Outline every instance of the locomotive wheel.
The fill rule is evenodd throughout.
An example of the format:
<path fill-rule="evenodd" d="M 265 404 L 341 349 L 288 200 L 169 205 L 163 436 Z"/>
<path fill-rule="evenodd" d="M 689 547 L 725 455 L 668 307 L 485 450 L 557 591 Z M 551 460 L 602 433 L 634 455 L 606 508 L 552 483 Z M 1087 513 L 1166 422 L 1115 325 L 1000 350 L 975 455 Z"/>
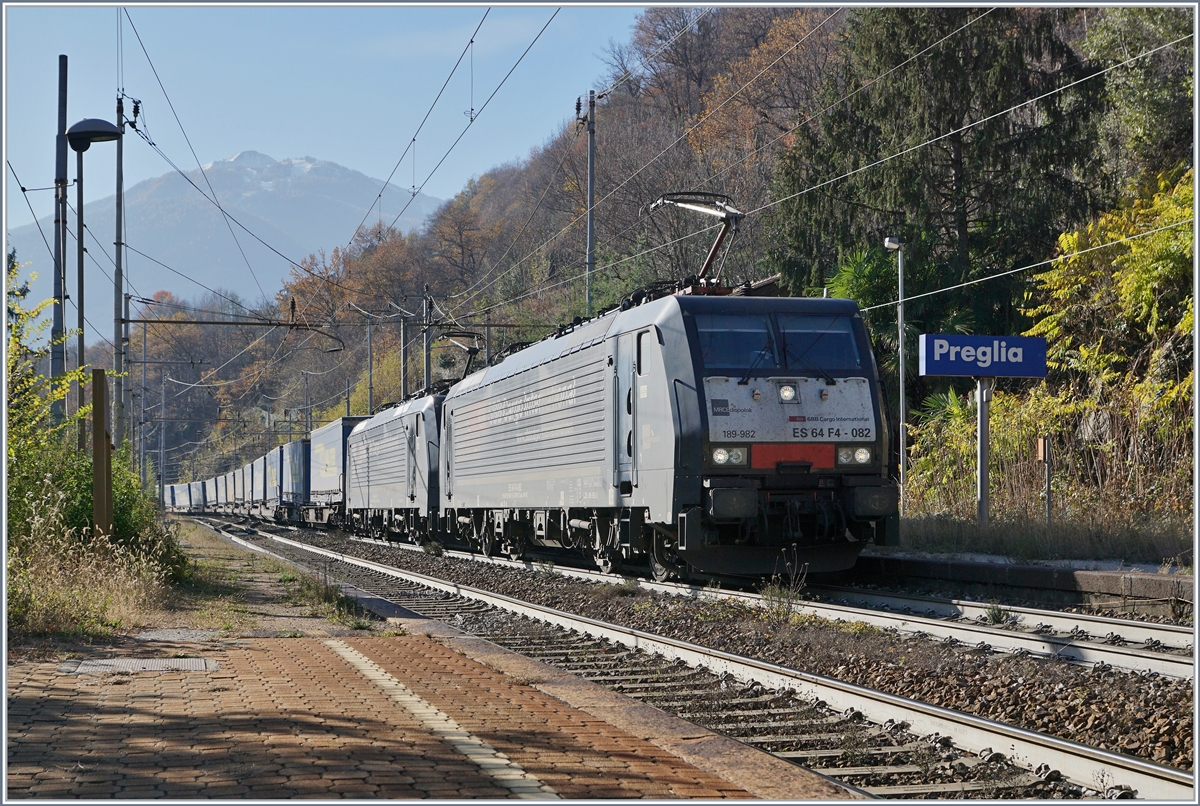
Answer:
<path fill-rule="evenodd" d="M 660 582 L 665 582 L 670 576 L 671 572 L 670 568 L 662 564 L 656 555 L 656 552 L 652 552 L 649 556 L 649 563 L 651 574 L 654 580 Z"/>
<path fill-rule="evenodd" d="M 479 530 L 477 537 L 481 552 L 485 556 L 492 556 L 495 546 L 493 532 L 486 523 L 483 528 Z"/>
<path fill-rule="evenodd" d="M 650 545 L 650 576 L 654 577 L 654 582 L 665 582 L 679 570 L 679 555 L 676 549 L 667 546 L 662 539 L 662 535 L 655 534 Z"/>

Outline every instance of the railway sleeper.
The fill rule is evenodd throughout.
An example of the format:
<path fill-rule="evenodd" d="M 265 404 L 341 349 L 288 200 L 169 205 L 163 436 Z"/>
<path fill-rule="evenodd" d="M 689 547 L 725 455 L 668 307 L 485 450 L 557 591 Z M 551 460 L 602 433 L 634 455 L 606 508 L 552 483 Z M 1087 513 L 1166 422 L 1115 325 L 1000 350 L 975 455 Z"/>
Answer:
<path fill-rule="evenodd" d="M 816 742 L 835 741 L 840 742 L 845 739 L 845 732 L 833 733 L 809 734 L 795 736 L 779 735 L 772 735 L 740 738 L 739 741 L 750 744 L 759 745 L 782 744 L 795 744 L 803 742 Z M 869 731 L 862 735 L 863 740 L 874 740 L 881 736 L 891 737 L 886 731 Z"/>
<path fill-rule="evenodd" d="M 864 791 L 882 798 L 917 795 L 968 792 L 985 792 L 993 790 L 1023 788 L 1043 783 L 1035 774 L 1027 773 L 993 780 L 952 782 L 933 784 L 923 784 L 876 786 L 864 786 L 860 787 Z"/>
<path fill-rule="evenodd" d="M 838 758 L 847 754 L 845 750 L 838 748 L 836 749 L 822 749 L 779 751 L 772 753 L 778 757 L 791 760 L 814 761 L 829 758 Z M 863 748 L 854 751 L 859 755 L 889 755 L 927 750 L 929 745 L 923 742 L 915 742 L 901 745 Z M 836 769 L 834 768 L 821 768 L 825 769 Z"/>
<path fill-rule="evenodd" d="M 667 681 L 686 679 L 694 676 L 696 672 L 688 671 L 677 672 L 673 671 L 662 671 L 657 667 L 644 667 L 631 667 L 620 674 L 614 675 L 589 675 L 588 679 L 593 682 L 603 683 L 612 682 L 623 682 L 629 685 L 650 685 L 650 683 L 636 682 L 643 681 L 647 678 L 653 678 L 657 681 Z"/>
<path fill-rule="evenodd" d="M 811 708 L 761 709 L 742 710 L 727 708 L 717 711 L 709 711 L 708 714 L 718 717 L 732 716 L 751 717 L 763 716 L 784 718 L 794 716 L 811 716 L 815 710 Z M 843 720 L 839 717 L 832 718 L 820 718 L 807 720 L 813 723 L 835 723 Z M 689 713 L 686 709 L 683 713 Z M 721 703 L 722 707 L 727 704 Z"/>

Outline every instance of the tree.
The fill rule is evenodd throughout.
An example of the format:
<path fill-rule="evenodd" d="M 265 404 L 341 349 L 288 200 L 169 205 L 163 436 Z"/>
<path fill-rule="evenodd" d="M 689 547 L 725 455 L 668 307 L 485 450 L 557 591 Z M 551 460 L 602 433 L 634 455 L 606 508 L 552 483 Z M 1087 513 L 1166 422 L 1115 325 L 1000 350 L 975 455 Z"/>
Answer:
<path fill-rule="evenodd" d="M 1116 152 L 1112 158 L 1120 179 L 1127 179 L 1143 172 L 1155 174 L 1192 162 L 1193 82 L 1194 42 L 1191 38 L 1194 8 L 1105 8 L 1088 28 L 1083 47 L 1088 56 L 1107 65 L 1120 63 L 1156 49 L 1162 48 L 1111 73 L 1107 83 L 1108 107 L 1105 118 L 1105 128 L 1111 135 L 1110 147 Z"/>
<path fill-rule="evenodd" d="M 885 235 L 905 236 L 908 264 L 934 266 L 942 286 L 965 281 L 1041 259 L 1053 247 L 1055 234 L 1085 219 L 1095 208 L 1098 189 L 1088 180 L 1095 157 L 1096 121 L 1104 82 L 1098 78 L 1056 91 L 1095 72 L 1060 37 L 1054 22 L 1065 12 L 1053 10 L 938 8 L 889 8 L 857 11 L 847 23 L 843 58 L 822 92 L 831 111 L 796 130 L 796 144 L 782 157 L 775 188 L 778 197 L 789 197 L 772 215 L 779 245 L 771 257 L 794 290 L 820 288 L 835 270 L 840 253 L 880 242 Z M 966 300 L 978 332 L 1010 332 L 1021 324 L 1016 306 L 1022 279 L 992 281 L 977 288 Z"/>
<path fill-rule="evenodd" d="M 1048 359 L 1053 369 L 1082 393 L 1097 395 L 1124 373 L 1127 386 L 1150 383 L 1147 393 L 1156 398 L 1185 396 L 1191 385 L 1192 361 L 1191 344 L 1194 310 L 1192 291 L 1193 248 L 1192 231 L 1194 176 L 1191 168 L 1178 178 L 1161 174 L 1155 183 L 1142 187 L 1121 206 L 1084 227 L 1061 235 L 1060 248 L 1065 255 L 1049 270 L 1034 276 L 1039 290 L 1030 314 L 1038 320 L 1029 333 L 1048 338 Z"/>

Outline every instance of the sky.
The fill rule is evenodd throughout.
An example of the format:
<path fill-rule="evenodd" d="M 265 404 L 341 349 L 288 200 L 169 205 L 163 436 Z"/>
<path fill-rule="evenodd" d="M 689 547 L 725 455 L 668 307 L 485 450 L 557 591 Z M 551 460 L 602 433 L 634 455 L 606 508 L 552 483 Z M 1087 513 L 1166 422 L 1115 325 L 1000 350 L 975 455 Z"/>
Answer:
<path fill-rule="evenodd" d="M 4 84 L 5 228 L 33 223 L 26 196 L 38 218 L 53 213 L 53 191 L 19 191 L 54 185 L 59 54 L 68 55 L 67 126 L 89 117 L 115 122 L 118 89 L 142 102 L 141 126 L 171 160 L 184 171 L 252 149 L 277 159 L 308 156 L 337 163 L 383 181 L 391 173 L 486 12 L 487 17 L 416 141 L 391 181 L 407 188 L 420 185 L 469 122 L 467 110 L 479 110 L 557 9 L 555 5 L 493 6 L 459 4 L 424 7 L 399 5 L 311 6 L 26 5 L 6 3 L 3 8 Z M 601 89 L 609 70 L 602 60 L 609 41 L 627 42 L 640 6 L 564 6 L 422 191 L 442 200 L 456 195 L 470 179 L 506 162 L 524 159 L 574 116 L 575 99 L 590 89 Z M 97 142 L 85 155 L 85 203 L 115 193 L 115 144 Z M 124 143 L 124 187 L 174 170 L 149 144 L 132 135 Z M 88 299 L 88 319 L 102 317 L 99 298 Z M 68 152 L 68 180 L 75 176 L 75 154 Z"/>

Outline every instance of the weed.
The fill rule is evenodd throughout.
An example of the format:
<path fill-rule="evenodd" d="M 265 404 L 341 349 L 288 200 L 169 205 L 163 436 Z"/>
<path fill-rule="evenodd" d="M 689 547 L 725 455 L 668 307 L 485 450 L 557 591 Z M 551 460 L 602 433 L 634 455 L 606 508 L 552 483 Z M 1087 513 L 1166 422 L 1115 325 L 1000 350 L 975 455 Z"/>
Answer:
<path fill-rule="evenodd" d="M 865 728 L 857 724 L 850 724 L 840 738 L 839 746 L 842 752 L 842 757 L 847 766 L 859 766 L 865 763 L 868 757 L 866 751 L 869 747 Z"/>
<path fill-rule="evenodd" d="M 633 604 L 633 609 L 635 613 L 652 614 L 658 610 L 658 603 L 651 598 L 644 601 Z"/>
<path fill-rule="evenodd" d="M 855 621 L 843 622 L 839 621 L 834 623 L 838 632 L 858 637 L 859 636 L 878 634 L 882 632 L 879 628 L 860 621 Z"/>
<path fill-rule="evenodd" d="M 518 685 L 527 686 L 533 686 L 545 682 L 545 678 L 534 676 L 519 676 L 511 678 L 512 682 Z"/>
<path fill-rule="evenodd" d="M 628 578 L 617 584 L 603 584 L 595 590 L 600 598 L 642 597 L 647 595 L 645 591 L 639 586 L 636 579 Z"/>
<path fill-rule="evenodd" d="M 985 613 L 988 623 L 993 624 L 1003 624 L 1009 619 L 1010 613 L 1002 607 L 993 599 L 985 609 Z"/>
<path fill-rule="evenodd" d="M 425 553 L 431 556 L 440 557 L 444 555 L 444 548 L 442 544 L 436 541 L 428 541 L 422 545 L 422 548 Z"/>
<path fill-rule="evenodd" d="M 327 573 L 321 573 L 321 579 L 305 574 L 298 574 L 293 581 L 282 580 L 288 602 L 294 606 L 307 608 L 310 613 L 356 630 L 370 629 L 372 625 L 367 611 L 353 598 L 345 595 L 338 586 L 329 582 Z"/>
<path fill-rule="evenodd" d="M 697 621 L 710 623 L 719 622 L 726 623 L 743 619 L 751 616 L 753 611 L 743 603 L 724 600 L 705 600 L 698 604 L 695 617 Z"/>
<path fill-rule="evenodd" d="M 279 582 L 286 584 L 288 583 L 297 581 L 297 576 L 295 572 L 289 570 L 284 572 L 279 575 Z"/>
<path fill-rule="evenodd" d="M 1162 575 L 1177 573 L 1183 575 L 1193 575 L 1193 564 L 1189 561 L 1188 556 L 1192 552 L 1189 550 L 1170 557 L 1164 558 L 1159 566 L 1158 573 Z"/>
<path fill-rule="evenodd" d="M 920 768 L 923 775 L 928 776 L 933 768 L 940 760 L 940 756 L 933 746 L 923 744 L 910 754 L 910 763 Z"/>
<path fill-rule="evenodd" d="M 561 574 L 556 571 L 554 562 L 549 560 L 541 560 L 534 563 L 538 575 L 548 579 L 560 578 Z"/>
<path fill-rule="evenodd" d="M 403 637 L 409 635 L 407 631 L 402 629 L 395 628 L 382 631 L 376 634 L 381 637 Z"/>
<path fill-rule="evenodd" d="M 806 585 L 808 563 L 800 563 L 793 547 L 791 558 L 785 560 L 786 576 L 774 575 L 769 583 L 765 584 L 760 591 L 764 621 L 776 624 L 786 624 L 792 622 L 796 607 L 803 599 L 802 592 Z"/>

